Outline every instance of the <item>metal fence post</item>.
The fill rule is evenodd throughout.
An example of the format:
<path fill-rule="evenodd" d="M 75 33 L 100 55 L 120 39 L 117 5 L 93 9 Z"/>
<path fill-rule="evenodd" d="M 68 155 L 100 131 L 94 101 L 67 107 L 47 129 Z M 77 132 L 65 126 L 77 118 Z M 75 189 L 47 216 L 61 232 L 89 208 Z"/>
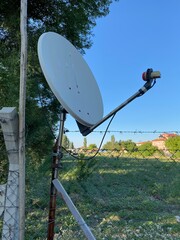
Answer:
<path fill-rule="evenodd" d="M 50 190 L 50 194 L 49 213 L 48 234 L 47 237 L 48 240 L 53 240 L 54 238 L 55 216 L 56 206 L 56 199 L 57 191 L 55 187 L 54 188 L 53 180 L 58 178 L 58 170 L 60 165 L 60 161 L 62 157 L 62 142 L 64 130 L 64 124 L 66 117 L 66 111 L 63 109 L 62 108 L 60 115 L 60 120 L 59 135 L 57 140 L 54 146 L 53 153 L 52 171 L 52 178 Z"/>
<path fill-rule="evenodd" d="M 4 107 L 4 108 L 0 110 L 0 120 L 4 138 L 7 152 L 9 161 L 9 168 L 8 179 L 6 187 L 5 203 L 4 210 L 3 228 L 2 235 L 2 240 L 16 240 L 19 238 L 18 223 L 19 219 L 18 206 L 19 184 L 19 168 L 18 145 L 18 115 L 16 109 L 17 108 L 9 107 Z"/>

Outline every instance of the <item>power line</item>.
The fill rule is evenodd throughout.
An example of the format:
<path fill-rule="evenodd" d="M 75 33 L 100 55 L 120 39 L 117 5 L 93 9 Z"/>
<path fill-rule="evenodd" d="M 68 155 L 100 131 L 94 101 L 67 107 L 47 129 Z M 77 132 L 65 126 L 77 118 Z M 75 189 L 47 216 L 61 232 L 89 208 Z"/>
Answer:
<path fill-rule="evenodd" d="M 169 133 L 173 133 L 180 134 L 180 130 L 176 130 L 166 131 L 168 130 L 163 131 L 155 130 L 149 131 L 133 130 L 135 131 L 131 130 L 106 130 L 108 131 L 104 130 L 98 130 L 100 131 L 95 130 L 95 131 L 92 132 L 95 133 L 105 133 L 103 132 L 112 133 L 116 133 L 125 134 L 123 133 L 128 134 L 126 133 L 133 134 L 158 134 Z M 68 130 L 67 132 L 71 133 L 75 132 L 73 133 L 79 133 L 79 130 Z"/>

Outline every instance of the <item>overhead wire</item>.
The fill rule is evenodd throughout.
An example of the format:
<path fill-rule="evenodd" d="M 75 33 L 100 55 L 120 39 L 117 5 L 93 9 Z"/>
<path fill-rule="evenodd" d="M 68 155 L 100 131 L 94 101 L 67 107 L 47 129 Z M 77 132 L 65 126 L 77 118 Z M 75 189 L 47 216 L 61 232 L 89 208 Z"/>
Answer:
<path fill-rule="evenodd" d="M 110 124 L 111 126 L 112 121 L 114 118 L 116 114 L 117 113 L 114 113 L 111 118 L 107 126 L 103 136 L 100 143 L 98 148 L 94 155 L 90 157 L 86 158 L 83 158 L 83 160 L 90 160 L 96 157 L 100 150 L 103 143 L 105 137 L 108 131 Z M 76 159 L 81 160 L 82 160 L 82 158 L 75 156 L 72 154 L 71 153 L 71 152 L 67 150 L 63 147 L 63 148 L 68 154 Z"/>

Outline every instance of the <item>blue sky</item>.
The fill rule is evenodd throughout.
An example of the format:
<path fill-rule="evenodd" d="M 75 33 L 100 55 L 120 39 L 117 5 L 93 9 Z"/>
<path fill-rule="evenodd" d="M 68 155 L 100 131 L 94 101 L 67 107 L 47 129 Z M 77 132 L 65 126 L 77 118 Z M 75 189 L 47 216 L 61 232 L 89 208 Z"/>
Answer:
<path fill-rule="evenodd" d="M 144 83 L 141 76 L 144 71 L 148 68 L 152 68 L 161 72 L 161 79 L 158 79 L 156 85 L 142 97 L 136 99 L 122 110 L 117 113 L 109 129 L 111 131 L 156 131 L 160 132 L 167 131 L 180 131 L 180 0 L 135 0 L 120 0 L 119 2 L 115 2 L 111 5 L 109 15 L 103 18 L 97 20 L 97 25 L 93 30 L 94 36 L 92 39 L 93 45 L 86 53 L 84 57 L 91 69 L 99 86 L 102 95 L 104 107 L 104 116 L 112 110 L 142 87 Z M 73 133 L 78 129 L 74 119 L 68 114 L 65 126 L 70 132 L 66 134 L 76 147 L 82 146 L 84 137 L 79 132 Z M 111 135 L 115 135 L 116 141 L 131 139 L 135 142 L 149 140 L 155 138 L 160 134 L 123 134 L 111 132 L 105 137 L 105 142 L 110 141 Z M 87 140 L 88 144 L 94 143 L 99 144 L 103 134 L 95 132 L 87 136 Z M 108 121 L 96 129 L 98 131 L 104 131 Z"/>

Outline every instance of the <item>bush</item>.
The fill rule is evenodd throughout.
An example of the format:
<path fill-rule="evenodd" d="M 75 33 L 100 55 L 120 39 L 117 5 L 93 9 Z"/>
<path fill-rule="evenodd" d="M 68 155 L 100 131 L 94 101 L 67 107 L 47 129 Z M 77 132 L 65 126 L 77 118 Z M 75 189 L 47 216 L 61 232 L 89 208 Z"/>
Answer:
<path fill-rule="evenodd" d="M 175 136 L 177 137 L 172 137 L 167 140 L 166 139 L 165 145 L 171 154 L 173 154 L 174 157 L 180 158 L 180 150 L 179 152 L 180 146 L 180 136 Z"/>
<path fill-rule="evenodd" d="M 156 151 L 158 150 L 157 147 L 153 146 L 151 142 L 146 142 L 148 143 L 145 143 L 138 148 L 139 151 L 141 152 L 142 156 L 146 157 L 151 156 L 153 156 Z"/>

